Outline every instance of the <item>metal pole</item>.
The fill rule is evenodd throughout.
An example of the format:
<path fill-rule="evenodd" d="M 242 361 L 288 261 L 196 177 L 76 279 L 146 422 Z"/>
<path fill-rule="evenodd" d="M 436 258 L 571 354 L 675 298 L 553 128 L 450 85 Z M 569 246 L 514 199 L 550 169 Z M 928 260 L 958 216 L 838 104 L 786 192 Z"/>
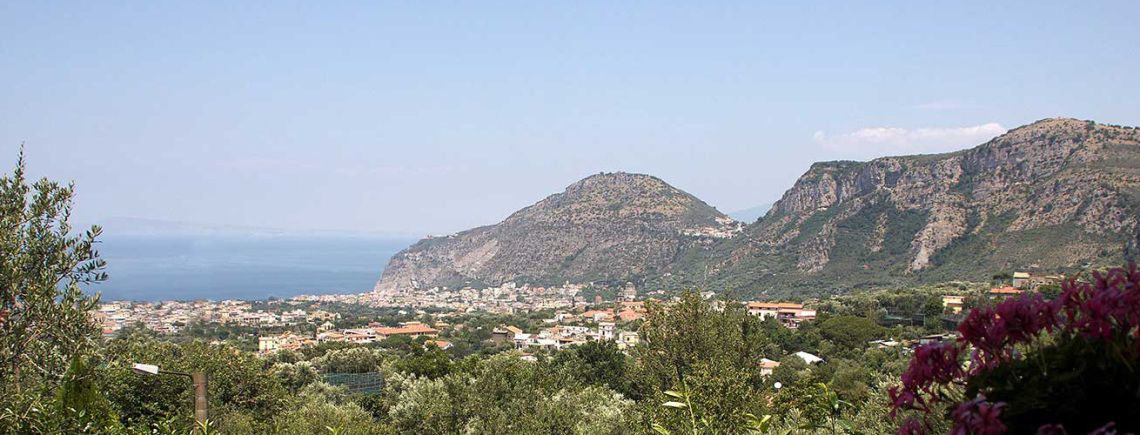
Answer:
<path fill-rule="evenodd" d="M 202 425 L 206 425 L 208 417 L 207 413 L 208 393 L 208 382 L 206 373 L 202 372 L 193 372 L 192 377 L 194 396 L 194 414 L 196 422 Z"/>

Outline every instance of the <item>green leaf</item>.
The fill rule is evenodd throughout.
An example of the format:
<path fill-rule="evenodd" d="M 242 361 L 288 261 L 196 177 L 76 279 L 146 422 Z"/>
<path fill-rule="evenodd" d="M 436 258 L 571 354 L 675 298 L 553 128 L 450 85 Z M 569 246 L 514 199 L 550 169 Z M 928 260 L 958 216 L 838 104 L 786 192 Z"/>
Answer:
<path fill-rule="evenodd" d="M 659 434 L 664 435 L 669 435 L 672 433 L 666 429 L 659 424 L 655 423 L 652 426 L 653 430 Z"/>
<path fill-rule="evenodd" d="M 671 401 L 670 402 L 666 402 L 662 404 L 663 407 L 667 407 L 683 409 L 687 407 L 687 405 L 683 403 L 679 402 Z"/>

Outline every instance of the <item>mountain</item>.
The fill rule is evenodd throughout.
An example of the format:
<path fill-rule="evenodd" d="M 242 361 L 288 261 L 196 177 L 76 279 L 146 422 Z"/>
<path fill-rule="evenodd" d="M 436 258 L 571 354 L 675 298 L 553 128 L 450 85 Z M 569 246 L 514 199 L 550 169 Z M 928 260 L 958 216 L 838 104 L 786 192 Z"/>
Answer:
<path fill-rule="evenodd" d="M 594 175 L 572 184 L 563 191 L 516 212 L 498 224 L 472 229 L 448 236 L 425 239 L 394 255 L 374 289 L 379 292 L 440 286 L 476 286 L 511 282 L 541 284 L 635 279 L 667 273 L 676 267 L 680 258 L 695 247 L 711 245 L 716 239 L 739 229 L 739 225 L 699 199 L 652 176 L 619 172 Z"/>
<path fill-rule="evenodd" d="M 444 286 L 496 284 L 511 281 L 534 284 L 596 281 L 619 282 L 633 280 L 648 290 L 699 287 L 746 298 L 766 295 L 819 294 L 858 288 L 956 280 L 988 280 L 993 272 L 1014 269 L 1045 273 L 1065 272 L 1088 265 L 1116 264 L 1140 255 L 1140 129 L 1069 119 L 1048 119 L 1018 128 L 971 149 L 946 154 L 887 157 L 866 162 L 840 161 L 815 163 L 762 218 L 746 225 L 728 218 L 700 200 L 652 176 L 622 173 L 594 175 L 509 217 L 501 223 L 440 238 L 424 239 L 393 257 L 375 289 L 382 291 Z"/>
<path fill-rule="evenodd" d="M 772 203 L 766 203 L 760 205 L 732 212 L 727 213 L 728 216 L 738 221 L 743 222 L 750 223 L 755 221 L 766 214 L 771 209 L 773 205 Z"/>
<path fill-rule="evenodd" d="M 946 154 L 880 158 L 867 162 L 842 161 L 815 163 L 760 221 L 746 226 L 742 235 L 718 245 L 710 256 L 708 285 L 749 294 L 795 292 L 954 279 L 986 279 L 995 271 L 1014 268 L 1053 272 L 1091 264 L 1112 263 L 1137 256 L 1140 246 L 1140 129 L 1069 119 L 1048 119 L 1015 129 L 973 149 Z"/>

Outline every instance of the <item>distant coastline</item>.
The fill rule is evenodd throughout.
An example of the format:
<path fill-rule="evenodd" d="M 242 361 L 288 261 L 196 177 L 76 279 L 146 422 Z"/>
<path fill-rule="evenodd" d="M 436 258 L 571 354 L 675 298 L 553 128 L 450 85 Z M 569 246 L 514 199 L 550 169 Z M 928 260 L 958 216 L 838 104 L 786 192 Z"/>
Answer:
<path fill-rule="evenodd" d="M 260 300 L 272 297 L 285 298 L 300 295 L 359 293 L 370 291 L 392 255 L 412 243 L 413 239 L 376 236 L 323 235 L 303 234 L 256 235 L 195 233 L 118 234 L 109 231 L 101 239 L 99 251 L 107 263 L 108 281 L 85 288 L 88 293 L 101 293 L 103 301 L 221 300 L 229 299 Z"/>

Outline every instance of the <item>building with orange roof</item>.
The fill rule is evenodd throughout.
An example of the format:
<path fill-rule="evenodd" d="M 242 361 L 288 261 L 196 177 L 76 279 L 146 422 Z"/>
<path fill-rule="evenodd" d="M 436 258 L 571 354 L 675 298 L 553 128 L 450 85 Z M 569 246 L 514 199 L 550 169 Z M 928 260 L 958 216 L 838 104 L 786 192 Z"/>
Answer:
<path fill-rule="evenodd" d="M 1004 298 L 1018 295 L 1022 293 L 1023 291 L 1014 287 L 1010 286 L 999 288 L 992 288 L 989 292 L 989 296 L 992 298 Z"/>
<path fill-rule="evenodd" d="M 428 340 L 424 342 L 424 348 L 427 349 L 429 345 L 433 345 L 433 344 L 441 350 L 446 350 L 452 347 L 453 345 L 450 341 L 436 340 Z"/>
<path fill-rule="evenodd" d="M 407 325 L 395 328 L 375 328 L 374 330 L 378 339 L 382 339 L 393 336 L 408 336 L 414 338 L 424 336 L 433 338 L 438 336 L 438 330 L 422 324 L 407 324 Z"/>
<path fill-rule="evenodd" d="M 768 376 L 772 374 L 774 370 L 780 366 L 780 362 L 772 360 L 766 358 L 762 358 L 760 363 L 761 373 L 760 371 L 761 376 Z"/>
<path fill-rule="evenodd" d="M 618 317 L 621 321 L 626 322 L 636 320 L 642 318 L 646 314 L 632 310 L 628 309 L 619 313 Z"/>

